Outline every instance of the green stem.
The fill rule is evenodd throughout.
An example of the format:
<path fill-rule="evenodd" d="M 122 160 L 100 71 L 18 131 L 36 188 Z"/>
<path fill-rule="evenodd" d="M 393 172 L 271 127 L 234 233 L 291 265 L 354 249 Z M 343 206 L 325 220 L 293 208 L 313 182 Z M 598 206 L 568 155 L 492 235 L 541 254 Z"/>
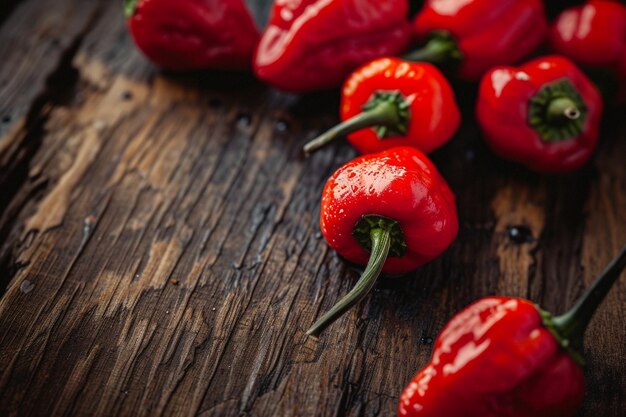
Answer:
<path fill-rule="evenodd" d="M 409 61 L 418 62 L 443 63 L 447 58 L 447 49 L 446 44 L 441 42 L 437 39 L 432 39 L 423 47 L 417 50 L 411 52 L 403 56 L 403 58 Z"/>
<path fill-rule="evenodd" d="M 126 18 L 129 18 L 133 16 L 135 12 L 137 6 L 138 0 L 124 0 L 124 13 Z"/>
<path fill-rule="evenodd" d="M 570 310 L 563 315 L 553 318 L 553 325 L 559 336 L 573 349 L 579 352 L 582 351 L 583 337 L 586 329 L 595 312 L 619 277 L 626 266 L 626 245 L 621 250 L 620 254 L 609 264 L 605 270 L 587 290 Z"/>
<path fill-rule="evenodd" d="M 305 334 L 318 337 L 321 332 L 340 317 L 353 306 L 362 300 L 373 288 L 387 258 L 391 244 L 391 235 L 389 231 L 384 229 L 376 228 L 370 231 L 372 244 L 372 248 L 367 266 L 359 280 L 352 290 L 319 319 L 314 324 Z"/>
<path fill-rule="evenodd" d="M 576 120 L 581 117 L 581 112 L 576 102 L 568 97 L 559 97 L 550 101 L 547 107 L 547 119 L 549 123 L 561 123 Z"/>
<path fill-rule="evenodd" d="M 568 79 L 564 78 L 544 84 L 541 88 L 528 102 L 528 125 L 535 130 L 542 142 L 558 142 L 573 139 L 580 135 L 584 131 L 587 108 L 582 97 L 576 88 Z"/>
<path fill-rule="evenodd" d="M 381 125 L 393 127 L 400 123 L 400 118 L 397 105 L 392 102 L 382 101 L 371 109 L 362 112 L 339 124 L 318 137 L 305 144 L 304 151 L 307 155 L 315 151 L 340 137 L 362 129 Z"/>
<path fill-rule="evenodd" d="M 428 42 L 421 48 L 404 55 L 403 59 L 416 62 L 427 62 L 437 64 L 444 64 L 461 59 L 462 55 L 454 39 L 449 33 L 436 31 L 432 35 Z"/>

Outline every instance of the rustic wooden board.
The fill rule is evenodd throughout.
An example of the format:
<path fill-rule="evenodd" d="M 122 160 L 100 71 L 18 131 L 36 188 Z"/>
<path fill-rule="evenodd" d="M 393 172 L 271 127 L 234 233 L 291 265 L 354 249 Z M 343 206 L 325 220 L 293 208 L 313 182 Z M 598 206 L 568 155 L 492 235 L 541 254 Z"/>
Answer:
<path fill-rule="evenodd" d="M 27 0 L 4 2 L 0 14 L 0 238 L 0 416 L 76 415 L 103 416 L 393 416 L 401 388 L 429 358 L 433 339 L 452 314 L 482 295 L 497 294 L 528 297 L 557 313 L 567 308 L 626 241 L 626 129 L 621 108 L 608 115 L 599 150 L 591 166 L 569 176 L 538 176 L 496 160 L 484 146 L 472 117 L 473 87 L 457 86 L 466 121 L 456 138 L 432 157 L 457 194 L 461 228 L 458 240 L 440 259 L 405 278 L 383 280 L 370 298 L 315 342 L 304 337 L 304 330 L 350 288 L 358 276 L 329 250 L 319 234 L 319 197 L 326 177 L 355 154 L 347 145 L 327 149 L 304 161 L 299 154 L 302 143 L 336 121 L 337 100 L 334 92 L 299 98 L 272 91 L 246 75 L 209 73 L 175 76 L 159 73 L 136 52 L 127 34 L 117 1 Z M 586 340 L 588 391 L 581 416 L 622 416 L 626 403 L 626 282 L 622 278 L 594 319 Z M 525 226 L 532 237 L 524 243 L 514 243 L 506 231 L 512 226 Z"/>

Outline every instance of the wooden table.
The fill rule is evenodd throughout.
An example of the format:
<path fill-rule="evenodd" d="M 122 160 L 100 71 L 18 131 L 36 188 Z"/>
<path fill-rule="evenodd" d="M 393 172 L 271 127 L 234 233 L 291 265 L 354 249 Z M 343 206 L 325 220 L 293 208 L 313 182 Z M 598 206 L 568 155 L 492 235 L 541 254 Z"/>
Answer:
<path fill-rule="evenodd" d="M 337 92 L 298 98 L 271 90 L 248 76 L 208 73 L 185 76 L 162 75 L 139 55 L 126 32 L 118 2 L 74 0 L 7 0 L 0 7 L 0 361 L 0 416 L 392 416 L 402 387 L 429 358 L 434 337 L 455 312 L 479 297 L 494 294 L 528 297 L 555 313 L 565 311 L 626 241 L 626 130 L 623 107 L 608 114 L 598 154 L 590 165 L 575 174 L 549 177 L 535 175 L 496 159 L 484 146 L 472 116 L 473 88 L 461 85 L 458 90 L 465 121 L 457 137 L 432 157 L 457 194 L 461 228 L 458 239 L 442 257 L 406 278 L 382 280 L 371 296 L 325 333 L 318 343 L 304 336 L 305 328 L 352 287 L 358 275 L 337 258 L 318 233 L 319 199 L 326 177 L 356 153 L 346 144 L 330 147 L 305 160 L 299 155 L 303 143 L 337 120 Z M 626 279 L 621 279 L 598 312 L 586 336 L 588 393 L 580 416 L 623 416 L 626 405 Z M 513 240 L 507 230 L 518 225 L 529 239 Z"/>

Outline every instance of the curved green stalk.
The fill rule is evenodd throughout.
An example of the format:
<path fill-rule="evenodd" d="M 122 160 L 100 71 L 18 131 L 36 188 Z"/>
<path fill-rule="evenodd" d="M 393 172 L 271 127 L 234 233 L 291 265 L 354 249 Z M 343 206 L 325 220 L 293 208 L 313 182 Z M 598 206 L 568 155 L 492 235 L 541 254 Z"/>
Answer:
<path fill-rule="evenodd" d="M 390 250 L 391 242 L 391 233 L 387 230 L 376 228 L 371 230 L 370 234 L 372 242 L 372 248 L 367 266 L 359 280 L 352 290 L 319 319 L 313 325 L 305 334 L 317 337 L 325 329 L 340 317 L 353 306 L 362 300 L 373 288 L 381 272 Z"/>
<path fill-rule="evenodd" d="M 400 123 L 400 119 L 397 109 L 397 105 L 391 102 L 382 101 L 378 104 L 369 110 L 364 111 L 343 122 L 332 128 L 316 138 L 305 144 L 304 151 L 307 155 L 330 143 L 340 137 L 362 129 L 377 126 L 395 126 Z"/>
<path fill-rule="evenodd" d="M 582 350 L 583 338 L 585 331 L 595 312 L 619 277 L 626 266 L 626 246 L 624 246 L 618 256 L 614 258 L 605 270 L 578 300 L 574 306 L 564 314 L 553 318 L 552 324 L 562 343 L 579 354 Z"/>

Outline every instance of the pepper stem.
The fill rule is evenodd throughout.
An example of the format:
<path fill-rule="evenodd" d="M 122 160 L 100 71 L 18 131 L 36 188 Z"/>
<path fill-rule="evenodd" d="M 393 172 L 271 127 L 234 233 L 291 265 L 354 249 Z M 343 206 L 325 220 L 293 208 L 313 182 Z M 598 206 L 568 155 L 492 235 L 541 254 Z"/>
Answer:
<path fill-rule="evenodd" d="M 390 250 L 391 244 L 391 234 L 389 230 L 378 228 L 374 228 L 370 232 L 372 247 L 368 263 L 362 275 L 352 290 L 319 319 L 318 319 L 305 334 L 318 337 L 320 333 L 366 296 L 373 288 L 381 272 Z"/>
<path fill-rule="evenodd" d="M 388 91 L 384 90 L 376 90 L 362 107 L 360 113 L 336 126 L 317 138 L 311 141 L 304 146 L 304 151 L 307 155 L 339 137 L 366 128 L 373 128 L 378 138 L 383 139 L 390 137 L 406 135 L 409 128 L 411 114 L 410 111 L 410 104 L 402 93 L 402 92 L 395 90 Z"/>
<path fill-rule="evenodd" d="M 138 0 L 124 0 L 124 13 L 126 18 L 129 18 L 133 16 L 135 12 L 137 6 Z"/>
<path fill-rule="evenodd" d="M 561 122 L 566 122 L 576 120 L 581 117 L 581 112 L 576 102 L 568 97 L 559 97 L 550 101 L 547 108 L 547 118 L 548 122 L 557 124 Z"/>
<path fill-rule="evenodd" d="M 304 152 L 308 155 L 338 138 L 362 129 L 377 126 L 383 126 L 394 127 L 402 122 L 397 106 L 394 102 L 388 101 L 380 101 L 375 106 L 356 115 L 339 124 L 316 138 L 304 145 Z"/>
<path fill-rule="evenodd" d="M 459 49 L 457 44 L 451 34 L 445 31 L 434 31 L 431 35 L 427 43 L 421 48 L 411 52 L 410 52 L 402 57 L 406 60 L 416 62 L 427 62 L 435 64 L 445 64 L 450 62 L 459 61 L 462 59 L 462 54 Z"/>
<path fill-rule="evenodd" d="M 558 334 L 567 345 L 578 352 L 582 351 L 583 339 L 584 333 L 595 312 L 619 277 L 626 266 L 626 246 L 623 246 L 618 256 L 614 258 L 604 271 L 579 299 L 571 309 L 562 315 L 553 318 L 552 322 L 554 327 Z"/>
<path fill-rule="evenodd" d="M 580 94 L 568 78 L 564 78 L 545 84 L 528 102 L 528 125 L 537 132 L 540 139 L 545 142 L 555 142 L 567 140 L 577 137 L 583 132 L 587 108 Z"/>

